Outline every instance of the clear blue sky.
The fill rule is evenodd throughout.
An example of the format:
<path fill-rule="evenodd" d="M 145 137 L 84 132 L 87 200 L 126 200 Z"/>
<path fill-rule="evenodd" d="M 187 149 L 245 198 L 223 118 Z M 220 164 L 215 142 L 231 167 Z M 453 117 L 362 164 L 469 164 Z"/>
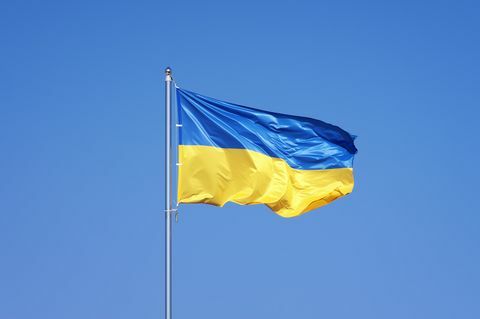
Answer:
<path fill-rule="evenodd" d="M 171 65 L 178 84 L 189 90 L 254 107 L 318 118 L 338 125 L 356 135 L 359 152 L 355 162 L 356 188 L 350 196 L 296 219 L 282 219 L 263 206 L 217 208 L 203 205 L 182 206 L 179 224 L 175 224 L 174 318 L 373 319 L 480 318 L 480 208 L 477 189 L 480 177 L 477 161 L 480 155 L 478 138 L 480 57 L 480 8 L 477 1 L 28 1 L 2 1 L 0 9 L 0 318 L 11 319 L 162 318 L 164 293 L 163 152 L 163 67 Z"/>

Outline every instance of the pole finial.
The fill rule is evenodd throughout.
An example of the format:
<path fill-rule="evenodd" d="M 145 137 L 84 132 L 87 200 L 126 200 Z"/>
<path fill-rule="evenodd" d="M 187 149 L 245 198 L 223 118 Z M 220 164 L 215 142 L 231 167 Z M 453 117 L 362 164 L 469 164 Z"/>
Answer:
<path fill-rule="evenodd" d="M 169 67 L 168 66 L 165 70 L 165 74 L 168 76 L 170 76 L 172 72 L 172 69 Z"/>

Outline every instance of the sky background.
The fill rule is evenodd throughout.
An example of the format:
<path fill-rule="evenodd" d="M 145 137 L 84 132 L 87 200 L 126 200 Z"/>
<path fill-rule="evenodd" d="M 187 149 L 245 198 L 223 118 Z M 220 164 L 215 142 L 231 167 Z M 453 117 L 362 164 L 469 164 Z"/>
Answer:
<path fill-rule="evenodd" d="M 2 1 L 0 12 L 0 317 L 7 319 L 164 318 L 164 162 L 164 67 L 170 65 L 179 86 L 213 97 L 268 110 L 317 118 L 337 125 L 358 136 L 354 192 L 332 204 L 295 219 L 283 219 L 261 205 L 244 207 L 232 204 L 219 208 L 203 205 L 182 206 L 178 224 L 174 224 L 174 318 L 273 318 L 277 319 L 426 318 L 480 318 L 480 208 L 478 193 L 480 145 L 478 141 L 480 56 L 480 6 L 477 1 L 84 1 Z"/>

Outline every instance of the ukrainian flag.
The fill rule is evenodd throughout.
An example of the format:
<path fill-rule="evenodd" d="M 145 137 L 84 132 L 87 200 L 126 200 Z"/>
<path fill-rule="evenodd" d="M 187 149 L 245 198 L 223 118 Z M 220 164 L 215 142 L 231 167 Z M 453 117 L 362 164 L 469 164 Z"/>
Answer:
<path fill-rule="evenodd" d="M 357 150 L 354 144 L 354 136 L 336 126 L 314 119 L 269 112 L 218 100 L 185 90 L 176 88 L 179 121 L 181 125 L 179 141 L 178 203 L 203 203 L 221 206 L 230 201 L 241 205 L 264 204 L 283 217 L 294 217 L 329 203 L 352 192 L 354 184 L 352 163 Z"/>

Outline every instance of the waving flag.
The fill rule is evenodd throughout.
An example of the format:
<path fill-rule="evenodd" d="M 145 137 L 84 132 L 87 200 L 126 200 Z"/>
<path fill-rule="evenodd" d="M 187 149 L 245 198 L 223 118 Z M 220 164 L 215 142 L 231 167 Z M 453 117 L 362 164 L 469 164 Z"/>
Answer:
<path fill-rule="evenodd" d="M 176 88 L 179 119 L 181 125 L 179 147 L 178 203 L 203 203 L 221 206 L 230 201 L 240 204 L 264 204 L 283 217 L 294 217 L 327 204 L 336 199 L 352 192 L 354 183 L 353 172 L 353 158 L 357 150 L 354 144 L 354 136 L 336 126 L 314 119 L 265 111 L 218 100 L 185 90 Z"/>

